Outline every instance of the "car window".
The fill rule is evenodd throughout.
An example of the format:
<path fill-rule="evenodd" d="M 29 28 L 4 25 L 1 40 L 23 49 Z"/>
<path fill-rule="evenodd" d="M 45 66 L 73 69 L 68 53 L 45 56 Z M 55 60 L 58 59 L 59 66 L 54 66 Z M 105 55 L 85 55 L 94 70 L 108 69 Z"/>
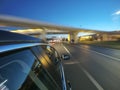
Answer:
<path fill-rule="evenodd" d="M 48 71 L 51 76 L 59 86 L 60 87 L 62 87 L 62 83 L 61 80 L 62 82 L 61 77 L 60 65 L 58 63 L 57 65 L 53 63 L 53 60 L 49 58 L 49 56 L 44 52 L 46 52 L 44 48 L 44 50 L 40 47 L 42 46 L 40 46 L 32 48 L 33 53 L 37 56 L 38 60 L 42 63 L 42 65 L 45 69 L 46 71 L 47 69 L 47 73 Z"/>
<path fill-rule="evenodd" d="M 8 90 L 59 90 L 59 88 L 58 87 L 54 85 L 54 83 L 51 78 L 46 71 L 42 68 L 41 64 L 35 57 L 30 50 L 24 50 L 24 51 L 13 53 L 15 54 L 8 55 L 0 58 L 0 90 L 5 90 L 3 89 Z"/>
<path fill-rule="evenodd" d="M 48 45 L 42 47 L 45 49 L 46 53 L 53 62 L 54 64 L 58 64 L 58 63 L 60 60 L 59 54 L 57 52 L 54 48 Z"/>

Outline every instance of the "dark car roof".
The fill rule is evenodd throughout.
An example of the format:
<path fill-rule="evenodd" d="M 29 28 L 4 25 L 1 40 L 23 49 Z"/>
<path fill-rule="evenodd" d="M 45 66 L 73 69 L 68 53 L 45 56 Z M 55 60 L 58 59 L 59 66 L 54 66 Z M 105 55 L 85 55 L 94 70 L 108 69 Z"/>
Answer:
<path fill-rule="evenodd" d="M 8 31 L 0 30 L 0 45 L 7 44 L 20 43 L 39 43 L 43 41 L 41 40 L 40 39 L 29 36 L 21 34 L 15 33 Z"/>
<path fill-rule="evenodd" d="M 23 48 L 35 46 L 40 45 L 45 45 L 48 43 L 46 43 L 42 40 L 38 38 L 36 38 L 29 36 L 21 34 L 15 33 L 8 31 L 0 30 L 0 53 L 2 53 L 14 50 Z"/>

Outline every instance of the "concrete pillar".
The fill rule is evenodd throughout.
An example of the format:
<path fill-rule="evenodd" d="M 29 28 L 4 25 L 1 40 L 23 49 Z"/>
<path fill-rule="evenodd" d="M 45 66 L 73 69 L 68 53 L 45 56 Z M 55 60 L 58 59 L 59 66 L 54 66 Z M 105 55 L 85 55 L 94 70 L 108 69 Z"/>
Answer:
<path fill-rule="evenodd" d="M 68 34 L 68 42 L 72 41 L 71 40 L 71 36 L 72 35 Z"/>
<path fill-rule="evenodd" d="M 38 37 L 41 39 L 45 41 L 46 41 L 46 29 L 43 29 L 41 32 L 40 36 Z"/>
<path fill-rule="evenodd" d="M 78 36 L 77 38 L 78 32 L 71 32 L 73 33 L 69 33 L 68 38 L 69 43 L 73 38 L 74 42 L 74 43 L 78 43 Z"/>

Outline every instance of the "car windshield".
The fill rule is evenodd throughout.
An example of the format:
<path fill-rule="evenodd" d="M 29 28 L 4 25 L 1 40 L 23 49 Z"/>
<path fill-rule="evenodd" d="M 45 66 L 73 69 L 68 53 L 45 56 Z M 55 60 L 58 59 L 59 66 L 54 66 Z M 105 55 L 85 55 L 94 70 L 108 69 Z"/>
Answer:
<path fill-rule="evenodd" d="M 64 55 L 70 55 L 71 60 L 62 60 L 61 62 L 63 63 L 66 79 L 70 81 L 73 90 L 120 90 L 120 84 L 119 86 L 120 80 L 120 0 L 0 0 L 0 30 L 10 31 L 10 32 L 23 34 L 41 39 L 49 44 L 57 50 L 61 56 Z M 9 35 L 0 35 L 1 38 Z M 13 37 L 10 34 L 9 38 Z"/>

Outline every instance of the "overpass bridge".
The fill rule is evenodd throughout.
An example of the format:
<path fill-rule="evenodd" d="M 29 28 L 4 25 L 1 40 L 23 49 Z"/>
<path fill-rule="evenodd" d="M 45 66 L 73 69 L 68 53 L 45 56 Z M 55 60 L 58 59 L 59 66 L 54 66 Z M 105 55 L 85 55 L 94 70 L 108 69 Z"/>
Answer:
<path fill-rule="evenodd" d="M 20 27 L 23 29 L 16 30 L 12 30 L 12 32 L 23 33 L 21 34 L 35 35 L 40 38 L 44 40 L 46 39 L 46 34 L 68 34 L 68 40 L 71 41 L 71 39 L 74 39 L 77 44 L 77 37 L 78 33 L 82 32 L 89 33 L 94 33 L 102 35 L 105 39 L 107 35 L 111 33 L 109 32 L 102 31 L 96 30 L 87 29 L 81 28 L 77 28 L 64 26 L 51 24 L 43 22 L 40 22 L 32 20 L 21 18 L 10 16 L 0 15 L 0 26 L 6 26 L 4 27 L 11 26 L 16 27 Z"/>

